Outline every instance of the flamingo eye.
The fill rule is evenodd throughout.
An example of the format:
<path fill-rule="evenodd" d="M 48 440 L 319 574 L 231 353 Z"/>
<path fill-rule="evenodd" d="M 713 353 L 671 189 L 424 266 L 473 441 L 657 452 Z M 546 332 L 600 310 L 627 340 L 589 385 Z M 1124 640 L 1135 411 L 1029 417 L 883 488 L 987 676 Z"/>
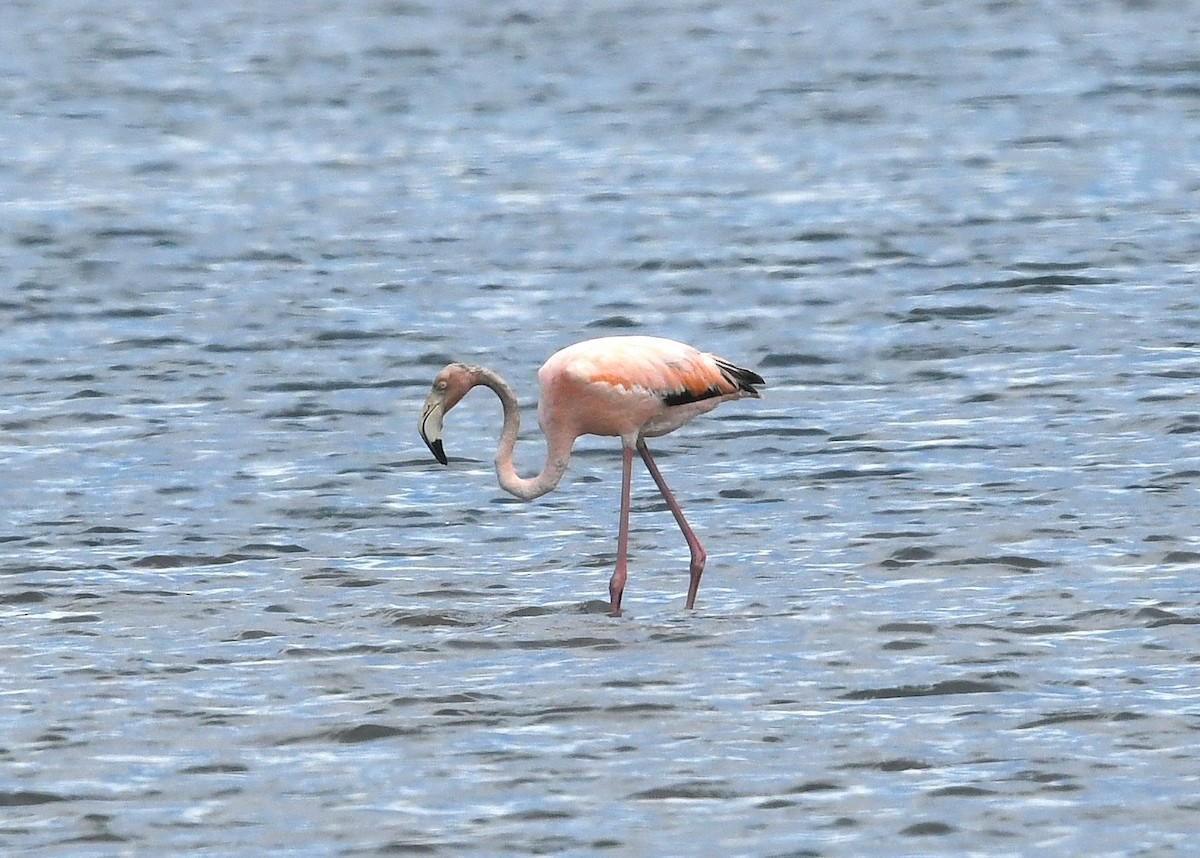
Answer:
<path fill-rule="evenodd" d="M 448 383 L 444 380 L 439 380 L 434 383 L 434 389 L 440 391 L 445 391 L 448 387 Z"/>

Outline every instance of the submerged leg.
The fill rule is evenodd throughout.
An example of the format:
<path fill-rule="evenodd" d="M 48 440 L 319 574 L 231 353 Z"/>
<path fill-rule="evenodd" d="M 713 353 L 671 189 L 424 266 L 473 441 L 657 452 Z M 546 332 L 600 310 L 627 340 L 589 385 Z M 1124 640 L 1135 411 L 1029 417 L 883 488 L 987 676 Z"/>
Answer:
<path fill-rule="evenodd" d="M 691 557 L 690 564 L 690 580 L 686 604 L 686 609 L 693 609 L 706 558 L 706 553 L 695 534 L 690 527 L 684 517 L 681 509 L 665 482 L 644 441 L 639 438 L 637 448 L 683 535 L 688 545 Z"/>
<path fill-rule="evenodd" d="M 627 562 L 633 449 L 623 447 L 623 467 L 616 566 L 609 585 L 610 595 L 610 615 L 619 617 L 621 601 L 627 575 Z"/>

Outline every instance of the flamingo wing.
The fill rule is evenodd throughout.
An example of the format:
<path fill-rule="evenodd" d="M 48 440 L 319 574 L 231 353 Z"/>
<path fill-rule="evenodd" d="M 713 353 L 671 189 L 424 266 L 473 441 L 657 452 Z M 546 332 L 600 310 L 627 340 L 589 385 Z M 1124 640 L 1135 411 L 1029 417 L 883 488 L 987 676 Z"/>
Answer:
<path fill-rule="evenodd" d="M 552 400 L 574 399 L 574 409 L 580 419 L 579 432 L 631 437 L 644 429 L 650 434 L 663 434 L 728 398 L 759 397 L 754 385 L 765 383 L 758 374 L 682 343 L 663 338 L 642 336 L 620 336 L 594 339 L 572 345 L 552 355 L 539 373 L 544 398 Z"/>
<path fill-rule="evenodd" d="M 688 345 L 664 338 L 644 336 L 625 336 L 594 339 L 569 347 L 554 356 L 564 358 L 564 368 L 579 380 L 594 384 L 607 384 L 619 389 L 649 393 L 668 406 L 681 405 L 716 397 L 735 396 L 760 396 L 754 386 L 766 383 L 758 374 Z"/>

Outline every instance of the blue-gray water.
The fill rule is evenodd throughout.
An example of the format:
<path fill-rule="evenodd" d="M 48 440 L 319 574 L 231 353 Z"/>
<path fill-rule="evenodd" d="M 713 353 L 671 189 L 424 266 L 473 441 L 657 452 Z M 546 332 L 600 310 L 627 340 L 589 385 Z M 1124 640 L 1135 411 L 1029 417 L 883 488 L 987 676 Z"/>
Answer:
<path fill-rule="evenodd" d="M 30 856 L 193 855 L 1158 855 L 1191 852 L 1200 822 L 1200 400 L 1200 5 L 1187 3 L 656 2 L 29 2 L 0 9 L 0 472 L 0 852 Z M 631 567 L 623 618 L 602 613 L 614 552 L 620 455 L 611 439 L 584 439 L 560 490 L 529 505 L 502 495 L 490 467 L 500 409 L 484 390 L 447 417 L 448 468 L 435 465 L 414 429 L 432 374 L 454 357 L 498 368 L 530 406 L 517 461 L 526 473 L 541 465 L 532 409 L 536 367 L 559 346 L 605 333 L 665 333 L 759 370 L 769 382 L 764 401 L 732 403 L 654 445 L 665 473 L 710 552 L 696 612 L 684 612 L 687 550 L 646 474 L 636 473 Z"/>

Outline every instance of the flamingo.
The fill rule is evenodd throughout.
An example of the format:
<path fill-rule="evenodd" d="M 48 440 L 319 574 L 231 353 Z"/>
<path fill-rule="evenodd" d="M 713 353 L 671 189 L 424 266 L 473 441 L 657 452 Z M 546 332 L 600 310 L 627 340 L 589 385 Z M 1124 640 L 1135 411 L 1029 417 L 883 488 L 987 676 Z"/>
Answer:
<path fill-rule="evenodd" d="M 633 452 L 638 451 L 687 542 L 690 553 L 690 580 L 685 608 L 693 609 L 706 558 L 705 551 L 687 521 L 646 445 L 645 438 L 663 436 L 725 401 L 746 397 L 761 398 L 756 386 L 766 384 L 759 374 L 680 342 L 651 336 L 612 336 L 579 342 L 554 353 L 537 372 L 539 386 L 538 421 L 546 441 L 547 457 L 541 472 L 530 478 L 519 477 L 513 466 L 513 453 L 519 430 L 520 413 L 517 399 L 508 384 L 495 372 L 480 366 L 451 362 L 436 375 L 419 420 L 419 433 L 440 464 L 448 464 L 442 441 L 443 416 L 474 387 L 482 384 L 497 394 L 503 406 L 503 424 L 494 461 L 500 487 L 522 500 L 532 500 L 555 489 L 566 471 L 574 441 L 583 434 L 619 437 L 624 451 L 616 564 L 609 586 L 611 615 L 619 616 L 626 575 Z"/>

